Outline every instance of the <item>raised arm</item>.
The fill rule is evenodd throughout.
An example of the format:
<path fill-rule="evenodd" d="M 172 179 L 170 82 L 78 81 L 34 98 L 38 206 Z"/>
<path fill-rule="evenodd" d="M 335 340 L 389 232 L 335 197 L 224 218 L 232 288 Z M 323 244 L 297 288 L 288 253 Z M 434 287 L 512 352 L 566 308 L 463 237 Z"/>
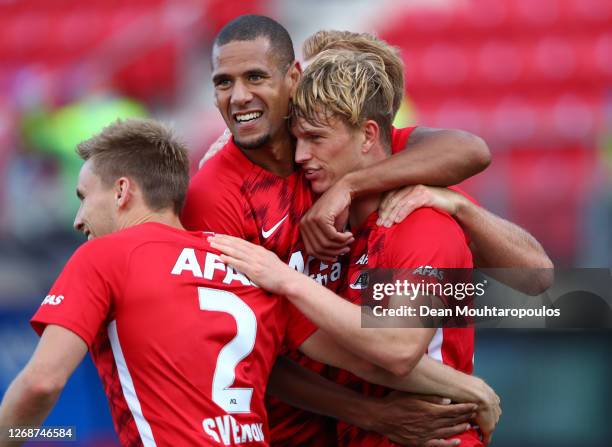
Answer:
<path fill-rule="evenodd" d="M 422 207 L 432 207 L 446 212 L 455 218 L 469 237 L 475 266 L 479 268 L 492 269 L 489 273 L 502 282 L 526 294 L 538 295 L 551 286 L 553 279 L 553 264 L 539 242 L 525 230 L 513 223 L 500 217 L 473 203 L 463 195 L 449 189 L 419 185 L 404 188 L 389 195 L 383 202 L 380 208 L 379 224 L 389 226 L 400 222 L 416 209 Z M 513 268 L 512 272 L 497 270 Z"/>
<path fill-rule="evenodd" d="M 87 345 L 82 339 L 72 332 L 59 326 L 50 325 L 45 328 L 35 352 L 28 363 L 10 385 L 2 401 L 0 408 L 0 425 L 5 431 L 7 427 L 32 426 L 40 426 L 55 404 L 68 379 L 86 354 L 87 350 Z M 0 439 L 0 446 L 15 446 L 21 443 L 9 442 L 5 439 Z"/>
<path fill-rule="evenodd" d="M 330 381 L 317 374 L 298 365 L 285 357 L 279 357 L 271 374 L 267 391 L 287 403 L 305 410 L 335 418 L 369 431 L 375 431 L 402 445 L 435 447 L 444 447 L 457 445 L 454 440 L 443 440 L 464 432 L 467 428 L 467 422 L 472 419 L 476 404 L 450 404 L 450 400 L 433 396 L 429 397 L 419 396 L 398 392 L 392 393 L 384 398 L 376 398 L 364 395 Z"/>
<path fill-rule="evenodd" d="M 345 184 L 340 187 L 348 188 L 353 198 L 372 193 L 383 192 L 408 185 L 423 184 L 438 186 L 447 186 L 456 184 L 484 170 L 491 162 L 490 152 L 484 140 L 466 131 L 417 127 L 410 134 L 405 149 L 382 161 L 357 171 L 346 174 L 342 180 Z"/>
<path fill-rule="evenodd" d="M 484 170 L 490 163 L 491 159 L 489 150 L 485 142 L 479 137 L 464 131 L 416 127 L 411 133 L 405 149 L 380 162 L 359 170 L 348 173 L 318 199 L 302 220 L 300 228 L 307 252 L 323 260 L 333 260 L 340 252 L 339 246 L 343 246 L 349 240 L 350 234 L 338 232 L 346 225 L 346 213 L 353 198 L 372 193 L 381 193 L 408 185 L 423 184 L 442 186 L 454 185 Z"/>
<path fill-rule="evenodd" d="M 336 339 L 345 347 L 360 356 L 387 370 L 399 375 L 407 374 L 416 364 L 424 353 L 434 330 L 430 328 L 378 328 L 364 331 L 361 326 L 362 313 L 360 307 L 340 297 L 307 276 L 302 274 L 285 264 L 272 252 L 262 247 L 234 237 L 225 235 L 216 235 L 209 239 L 212 246 L 222 252 L 221 260 L 244 273 L 259 286 L 273 293 L 287 297 L 305 316 Z"/>

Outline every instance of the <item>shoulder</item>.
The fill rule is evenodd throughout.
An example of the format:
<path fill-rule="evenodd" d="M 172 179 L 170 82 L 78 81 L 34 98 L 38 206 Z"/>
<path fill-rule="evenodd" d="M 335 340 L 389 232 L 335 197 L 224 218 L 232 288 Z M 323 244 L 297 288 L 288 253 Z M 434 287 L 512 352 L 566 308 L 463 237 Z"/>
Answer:
<path fill-rule="evenodd" d="M 244 160 L 240 159 L 239 154 L 236 154 L 237 149 L 231 146 L 229 142 L 206 162 L 193 176 L 190 183 L 190 188 L 208 184 L 212 182 L 217 183 L 221 182 L 226 185 L 234 185 L 239 188 L 243 181 L 246 171 L 249 171 L 249 166 L 245 165 Z"/>
<path fill-rule="evenodd" d="M 122 270 L 126 267 L 129 249 L 127 245 L 121 243 L 121 238 L 117 237 L 113 234 L 88 241 L 81 245 L 72 255 L 62 270 L 62 275 L 77 280 L 82 280 L 90 282 L 92 284 L 100 279 L 106 280 L 111 272 L 117 270 Z"/>
<path fill-rule="evenodd" d="M 245 181 L 249 176 L 251 169 L 239 160 L 232 148 L 226 145 L 200 168 L 192 178 L 189 185 L 181 218 L 182 223 L 190 230 L 207 230 L 238 235 L 237 231 L 243 212 L 245 198 L 242 189 Z"/>
<path fill-rule="evenodd" d="M 452 217 L 447 213 L 433 208 L 423 207 L 415 210 L 402 222 L 390 228 L 392 233 L 403 237 L 416 238 L 435 235 L 441 233 L 447 234 L 447 232 L 453 233 L 461 233 L 462 231 L 460 227 Z"/>
<path fill-rule="evenodd" d="M 434 263 L 444 267 L 468 267 L 471 262 L 471 255 L 461 228 L 453 218 L 446 213 L 430 208 L 420 208 L 411 213 L 404 221 L 390 228 L 385 241 L 385 252 L 389 262 L 402 264 L 396 266 L 417 267 L 423 263 Z M 407 263 L 413 263 L 416 265 L 404 265 Z"/>
<path fill-rule="evenodd" d="M 137 225 L 100 237 L 88 241 L 81 245 L 75 254 L 79 252 L 79 256 L 88 257 L 92 257 L 99 260 L 99 262 L 109 260 L 119 260 L 122 256 L 126 256 L 137 246 L 146 241 L 151 239 L 150 231 L 142 225 Z"/>

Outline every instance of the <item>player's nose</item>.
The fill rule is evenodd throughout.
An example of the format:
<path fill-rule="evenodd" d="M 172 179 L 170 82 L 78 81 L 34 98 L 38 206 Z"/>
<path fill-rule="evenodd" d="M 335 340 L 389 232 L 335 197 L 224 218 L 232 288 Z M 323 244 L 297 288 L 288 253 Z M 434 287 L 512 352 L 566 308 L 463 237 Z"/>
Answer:
<path fill-rule="evenodd" d="M 295 159 L 295 163 L 302 164 L 312 159 L 312 155 L 308 147 L 307 143 L 300 139 L 298 139 L 296 144 Z"/>
<path fill-rule="evenodd" d="M 76 231 L 81 232 L 85 231 L 84 230 L 84 223 L 81 217 L 81 215 L 80 210 L 75 217 L 75 219 L 73 223 L 73 227 Z"/>
<path fill-rule="evenodd" d="M 237 81 L 234 85 L 232 90 L 231 97 L 230 101 L 232 105 L 238 106 L 242 106 L 246 104 L 251 101 L 253 97 L 251 92 L 245 84 L 241 81 Z"/>

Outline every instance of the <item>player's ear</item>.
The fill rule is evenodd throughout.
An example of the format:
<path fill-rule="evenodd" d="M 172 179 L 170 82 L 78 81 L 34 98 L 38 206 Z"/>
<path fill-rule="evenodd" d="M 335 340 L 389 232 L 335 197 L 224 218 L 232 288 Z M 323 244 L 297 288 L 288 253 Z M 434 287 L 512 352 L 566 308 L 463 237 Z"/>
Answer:
<path fill-rule="evenodd" d="M 362 153 L 368 153 L 376 144 L 378 142 L 380 131 L 379 125 L 373 120 L 366 120 L 362 126 L 363 138 L 362 149 Z"/>
<path fill-rule="evenodd" d="M 131 181 L 126 177 L 121 177 L 116 180 L 114 187 L 116 208 L 123 208 L 127 205 L 131 198 L 133 185 Z"/>
<path fill-rule="evenodd" d="M 286 74 L 286 78 L 290 85 L 290 97 L 293 98 L 296 89 L 302 72 L 300 64 L 297 60 L 293 61 Z"/>

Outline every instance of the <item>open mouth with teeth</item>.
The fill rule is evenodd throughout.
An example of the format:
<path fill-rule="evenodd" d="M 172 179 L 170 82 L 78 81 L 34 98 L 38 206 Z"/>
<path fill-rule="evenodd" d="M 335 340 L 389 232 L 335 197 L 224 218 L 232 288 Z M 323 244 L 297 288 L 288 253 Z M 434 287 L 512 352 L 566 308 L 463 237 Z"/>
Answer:
<path fill-rule="evenodd" d="M 248 112 L 250 113 L 236 114 L 234 116 L 235 120 L 239 123 L 244 123 L 253 121 L 257 119 L 262 116 L 263 112 Z"/>

